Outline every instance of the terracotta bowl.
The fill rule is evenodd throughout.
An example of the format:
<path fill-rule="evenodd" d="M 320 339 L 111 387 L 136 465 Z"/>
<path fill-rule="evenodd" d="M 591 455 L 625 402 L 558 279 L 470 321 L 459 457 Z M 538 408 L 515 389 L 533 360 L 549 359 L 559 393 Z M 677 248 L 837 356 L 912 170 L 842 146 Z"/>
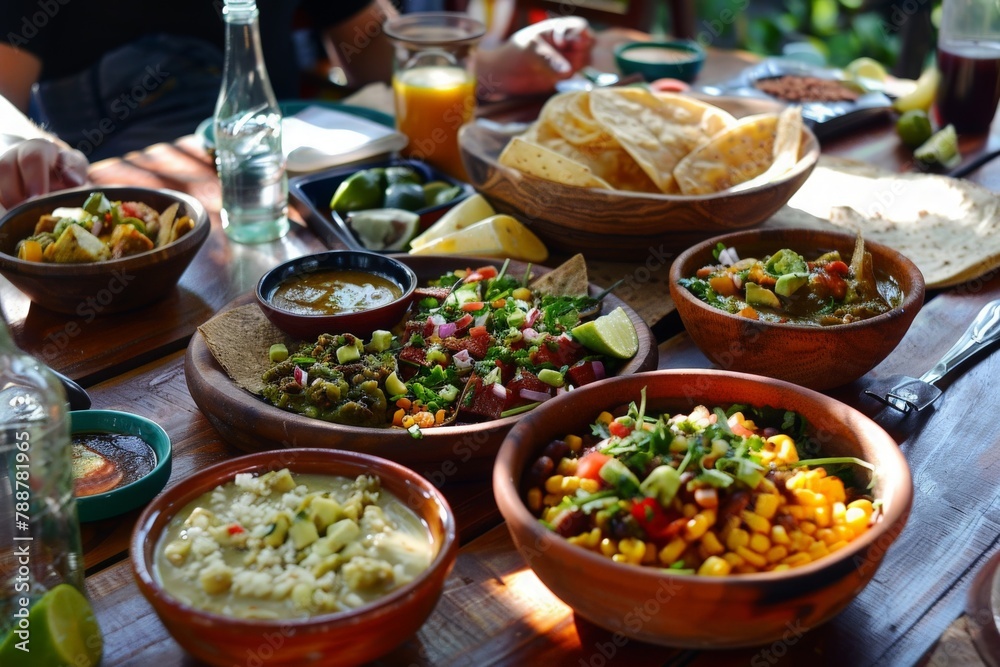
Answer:
<path fill-rule="evenodd" d="M 708 358 L 724 369 L 758 374 L 785 380 L 818 390 L 839 386 L 856 380 L 880 363 L 900 342 L 923 303 L 925 289 L 922 275 L 912 261 L 889 247 L 871 242 L 865 242 L 866 249 L 872 253 L 876 273 L 890 276 L 898 283 L 903 295 L 900 305 L 881 315 L 849 324 L 823 327 L 761 322 L 725 312 L 706 304 L 677 282 L 680 278 L 693 276 L 698 268 L 714 262 L 712 251 L 718 243 L 735 248 L 740 257 L 762 257 L 783 248 L 795 250 L 808 260 L 835 248 L 849 263 L 856 239 L 852 234 L 802 229 L 773 230 L 751 230 L 714 237 L 688 249 L 674 260 L 669 273 L 670 292 L 682 321 L 691 338 Z"/>
<path fill-rule="evenodd" d="M 641 193 L 569 186 L 533 176 L 500 164 L 497 158 L 513 134 L 494 124 L 478 122 L 464 125 L 459 132 L 460 148 L 469 179 L 498 212 L 512 215 L 523 222 L 544 241 L 551 252 L 567 254 L 582 252 L 590 259 L 634 261 L 637 254 L 644 255 L 651 249 L 668 253 L 677 253 L 705 238 L 729 231 L 754 227 L 764 222 L 786 203 L 811 173 L 818 159 L 820 146 L 811 130 L 804 128 L 798 161 L 791 171 L 778 180 L 735 193 L 692 196 Z M 756 113 L 773 112 L 783 107 L 765 100 L 710 98 L 709 102 L 726 109 L 738 117 Z"/>
<path fill-rule="evenodd" d="M 400 321 L 408 308 L 418 283 L 416 274 L 407 266 L 394 258 L 373 252 L 358 250 L 336 250 L 301 257 L 287 261 L 265 273 L 258 282 L 255 293 L 258 305 L 269 320 L 281 329 L 293 336 L 307 340 L 313 340 L 323 333 L 350 332 L 360 337 L 366 337 L 378 329 L 390 329 Z M 275 305 L 271 299 L 281 283 L 295 277 L 329 270 L 348 270 L 373 274 L 389 280 L 400 288 L 401 296 L 391 302 L 371 309 L 326 315 L 303 314 L 290 311 Z"/>
<path fill-rule="evenodd" d="M 903 529 L 912 502 L 912 481 L 908 465 L 893 439 L 869 418 L 836 400 L 789 383 L 731 372 L 679 370 L 659 371 L 612 379 L 559 396 L 525 417 L 507 436 L 497 457 L 493 480 L 496 500 L 518 549 L 540 581 L 580 616 L 604 628 L 641 641 L 684 648 L 728 648 L 757 645 L 780 640 L 790 627 L 814 628 L 844 609 L 874 576 L 889 546 Z M 571 543 L 543 526 L 523 503 L 521 480 L 547 444 L 568 434 L 584 432 L 602 410 L 612 411 L 638 398 L 646 387 L 647 415 L 655 411 L 690 411 L 695 405 L 726 406 L 738 403 L 794 410 L 809 420 L 812 435 L 822 442 L 824 454 L 857 456 L 877 466 L 873 495 L 883 500 L 883 514 L 866 533 L 828 556 L 788 571 L 723 576 L 671 575 L 661 568 L 622 564 Z"/>
<path fill-rule="evenodd" d="M 117 186 L 87 186 L 57 192 L 35 198 L 16 206 L 0 219 L 0 273 L 37 304 L 55 312 L 75 314 L 93 300 L 100 304 L 100 313 L 115 313 L 133 309 L 162 299 L 170 292 L 207 238 L 210 231 L 210 222 L 206 209 L 198 200 L 186 194 L 170 190 Z M 124 258 L 84 264 L 60 264 L 23 261 L 17 258 L 15 249 L 18 241 L 31 235 L 40 216 L 51 212 L 58 207 L 81 207 L 89 193 L 101 190 L 111 201 L 141 201 L 161 212 L 174 203 L 179 203 L 178 216 L 187 215 L 195 221 L 194 228 L 179 239 L 161 248 Z"/>
<path fill-rule="evenodd" d="M 131 561 L 138 586 L 174 639 L 195 658 L 214 665 L 244 664 L 250 655 L 264 655 L 266 665 L 354 665 L 367 662 L 387 653 L 417 632 L 435 606 L 457 555 L 456 521 L 446 500 L 428 481 L 408 469 L 384 459 L 356 453 L 324 449 L 291 449 L 278 452 L 264 452 L 231 459 L 204 469 L 174 485 L 153 500 L 140 516 L 131 537 Z M 154 553 L 162 533 L 176 513 L 194 499 L 243 473 L 260 473 L 287 467 L 293 473 L 312 473 L 353 477 L 364 473 L 380 476 L 382 488 L 398 497 L 424 521 L 436 554 L 429 568 L 414 581 L 365 606 L 353 610 L 305 618 L 274 620 L 243 620 L 206 612 L 181 603 L 162 588 L 154 569 Z"/>

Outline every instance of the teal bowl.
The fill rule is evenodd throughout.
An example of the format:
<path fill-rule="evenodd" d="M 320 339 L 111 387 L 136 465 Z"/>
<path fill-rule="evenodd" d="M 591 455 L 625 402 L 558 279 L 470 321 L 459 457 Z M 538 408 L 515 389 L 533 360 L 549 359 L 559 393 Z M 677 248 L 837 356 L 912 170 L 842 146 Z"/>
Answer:
<path fill-rule="evenodd" d="M 690 83 L 695 79 L 705 60 L 706 52 L 697 42 L 689 40 L 674 40 L 669 41 L 629 42 L 617 46 L 614 50 L 616 64 L 623 75 L 641 74 L 648 83 L 663 78 L 673 78 Z"/>
<path fill-rule="evenodd" d="M 83 522 L 96 521 L 122 514 L 145 504 L 163 489 L 171 473 L 171 443 L 168 435 L 162 427 L 148 419 L 134 414 L 112 410 L 82 410 L 70 412 L 72 435 L 96 433 L 117 434 L 137 436 L 147 443 L 153 451 L 156 461 L 153 467 L 148 473 L 136 480 L 108 491 L 76 498 L 79 520 Z"/>

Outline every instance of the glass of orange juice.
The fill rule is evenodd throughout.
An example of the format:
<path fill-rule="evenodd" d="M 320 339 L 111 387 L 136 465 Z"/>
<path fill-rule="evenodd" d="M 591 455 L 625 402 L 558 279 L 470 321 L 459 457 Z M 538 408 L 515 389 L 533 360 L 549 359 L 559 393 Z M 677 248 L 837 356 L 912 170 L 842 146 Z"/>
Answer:
<path fill-rule="evenodd" d="M 456 178 L 466 180 L 466 175 L 459 151 L 458 129 L 474 117 L 476 84 L 472 55 L 485 30 L 484 24 L 466 14 L 454 12 L 419 12 L 402 15 L 387 22 L 384 29 L 395 45 L 395 63 L 393 81 L 397 129 L 408 137 L 409 141 L 401 153 L 405 156 L 423 160 Z"/>

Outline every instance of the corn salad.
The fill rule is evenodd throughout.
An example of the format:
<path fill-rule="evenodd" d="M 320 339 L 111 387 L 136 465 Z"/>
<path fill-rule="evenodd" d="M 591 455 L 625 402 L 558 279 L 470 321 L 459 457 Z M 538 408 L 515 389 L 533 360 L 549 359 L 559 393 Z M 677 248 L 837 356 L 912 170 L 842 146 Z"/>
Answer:
<path fill-rule="evenodd" d="M 602 413 L 587 436 L 572 434 L 550 444 L 526 475 L 526 503 L 543 523 L 573 543 L 619 562 L 711 576 L 786 570 L 801 566 L 841 549 L 865 532 L 875 519 L 879 503 L 823 467 L 847 467 L 846 479 L 872 465 L 850 457 L 805 460 L 817 450 L 800 415 L 790 412 L 734 406 L 727 410 L 697 406 L 690 414 L 647 416 L 644 395 L 640 407 L 632 402 L 623 416 Z"/>

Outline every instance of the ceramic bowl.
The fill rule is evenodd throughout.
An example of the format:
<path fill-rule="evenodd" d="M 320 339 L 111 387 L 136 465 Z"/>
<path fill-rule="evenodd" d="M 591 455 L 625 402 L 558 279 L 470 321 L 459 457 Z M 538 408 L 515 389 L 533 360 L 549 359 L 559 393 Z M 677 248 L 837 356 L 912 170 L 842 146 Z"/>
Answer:
<path fill-rule="evenodd" d="M 790 627 L 814 628 L 844 609 L 873 577 L 889 547 L 902 530 L 911 507 L 913 487 L 908 464 L 893 439 L 868 417 L 836 400 L 786 382 L 724 371 L 659 371 L 612 379 L 559 396 L 527 415 L 509 433 L 498 454 L 493 479 L 496 500 L 516 546 L 540 581 L 580 616 L 611 631 L 638 640 L 668 646 L 703 649 L 751 646 L 780 640 Z M 570 542 L 542 525 L 522 500 L 522 479 L 550 441 L 586 431 L 602 410 L 612 411 L 638 399 L 646 388 L 646 413 L 689 411 L 696 405 L 726 406 L 738 403 L 794 410 L 808 420 L 812 436 L 822 443 L 824 454 L 856 456 L 876 466 L 874 496 L 883 500 L 882 514 L 871 528 L 842 548 L 805 565 L 785 571 L 721 576 L 672 575 L 665 569 L 620 563 Z"/>
<path fill-rule="evenodd" d="M 803 184 L 814 168 L 819 156 L 819 143 L 810 129 L 804 128 L 798 161 L 790 171 L 777 180 L 736 192 L 694 196 L 674 195 L 575 187 L 540 178 L 500 164 L 497 159 L 513 134 L 501 126 L 480 121 L 464 125 L 459 132 L 460 148 L 470 181 L 499 213 L 509 214 L 523 222 L 543 240 L 552 254 L 584 253 L 587 258 L 635 262 L 637 255 L 677 254 L 691 245 L 714 235 L 760 225 L 781 208 Z M 706 98 L 709 102 L 725 109 L 737 117 L 780 110 L 781 106 L 766 100 L 727 98 Z"/>
<path fill-rule="evenodd" d="M 100 433 L 138 436 L 150 446 L 157 461 L 148 473 L 132 482 L 102 493 L 77 497 L 76 501 L 80 522 L 95 521 L 119 515 L 144 505 L 163 489 L 171 474 L 172 451 L 170 438 L 163 428 L 149 419 L 130 413 L 113 410 L 79 410 L 70 412 L 72 435 Z M 119 460 L 118 465 L 127 463 Z"/>
<path fill-rule="evenodd" d="M 401 320 L 409 306 L 418 283 L 416 275 L 408 266 L 391 257 L 372 252 L 356 250 L 335 250 L 301 257 L 287 261 L 264 274 L 256 286 L 255 295 L 260 308 L 271 322 L 291 336 L 305 340 L 315 340 L 320 334 L 350 332 L 359 337 L 366 337 L 378 329 L 389 330 Z M 319 272 L 347 270 L 373 274 L 389 280 L 401 289 L 401 296 L 386 304 L 360 311 L 331 314 L 305 314 L 291 311 L 278 306 L 273 302 L 273 297 L 280 284 L 296 277 Z"/>
<path fill-rule="evenodd" d="M 193 197 L 173 190 L 117 186 L 88 186 L 51 193 L 29 200 L 9 210 L 0 220 L 0 273 L 37 304 L 55 312 L 75 314 L 90 301 L 98 301 L 101 313 L 115 313 L 133 309 L 162 299 L 170 292 L 207 238 L 210 231 L 210 221 L 205 207 Z M 18 259 L 15 250 L 18 241 L 31 235 L 40 216 L 50 213 L 57 207 L 81 207 L 89 194 L 96 191 L 102 192 L 112 201 L 141 201 L 161 212 L 173 203 L 179 203 L 178 216 L 188 215 L 196 223 L 192 230 L 172 243 L 141 254 L 94 263 L 66 264 L 31 262 Z"/>
<path fill-rule="evenodd" d="M 925 289 L 922 274 L 909 259 L 887 246 L 867 241 L 864 246 L 872 255 L 876 273 L 891 276 L 897 283 L 903 295 L 898 306 L 878 316 L 847 324 L 824 327 L 763 322 L 728 313 L 706 304 L 677 283 L 682 277 L 692 277 L 697 269 L 714 262 L 712 252 L 718 243 L 735 248 L 740 257 L 762 257 L 788 247 L 809 260 L 828 250 L 838 250 L 846 262 L 850 262 L 856 239 L 851 234 L 803 229 L 776 229 L 772 230 L 752 230 L 719 236 L 693 246 L 675 259 L 669 273 L 670 292 L 686 330 L 701 351 L 716 364 L 725 369 L 774 377 L 819 390 L 840 386 L 858 379 L 882 361 L 900 342 L 923 303 Z"/>
<path fill-rule="evenodd" d="M 623 75 L 641 74 L 646 81 L 652 81 L 663 78 L 672 78 L 691 83 L 695 79 L 705 60 L 706 52 L 697 42 L 690 40 L 673 40 L 669 41 L 629 42 L 618 45 L 614 50 L 615 63 Z"/>
<path fill-rule="evenodd" d="M 231 459 L 205 469 L 179 482 L 153 501 L 139 517 L 131 538 L 132 567 L 138 586 L 174 639 L 195 658 L 214 665 L 245 664 L 248 654 L 260 646 L 271 648 L 266 665 L 355 665 L 368 662 L 392 650 L 415 633 L 435 607 L 457 554 L 456 521 L 446 500 L 434 486 L 413 471 L 385 459 L 351 452 L 308 448 L 258 453 Z M 384 490 L 398 497 L 424 521 L 435 555 L 428 569 L 413 581 L 371 603 L 352 610 L 303 618 L 266 620 L 237 619 L 196 609 L 177 600 L 162 587 L 154 569 L 154 556 L 158 541 L 170 520 L 192 500 L 243 473 L 262 473 L 287 467 L 291 472 L 355 477 L 362 474 L 378 475 Z"/>

